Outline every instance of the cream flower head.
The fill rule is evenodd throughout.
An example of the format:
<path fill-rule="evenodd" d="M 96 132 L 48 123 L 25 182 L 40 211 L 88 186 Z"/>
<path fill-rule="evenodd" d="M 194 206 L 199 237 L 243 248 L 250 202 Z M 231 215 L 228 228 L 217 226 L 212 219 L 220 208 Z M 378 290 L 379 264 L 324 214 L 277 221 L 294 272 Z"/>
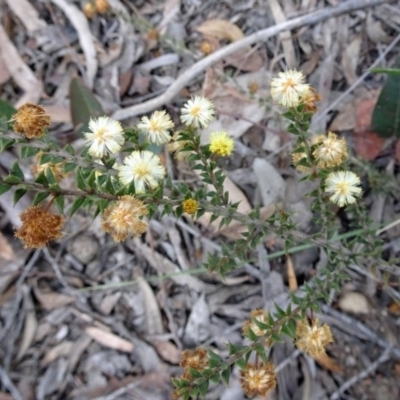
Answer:
<path fill-rule="evenodd" d="M 319 321 L 317 318 L 313 320 L 311 326 L 307 320 L 297 322 L 296 333 L 296 346 L 301 350 L 313 357 L 318 357 L 325 354 L 325 346 L 333 341 L 333 339 L 329 326 L 326 324 L 319 326 Z"/>
<path fill-rule="evenodd" d="M 195 96 L 187 102 L 181 110 L 181 122 L 188 126 L 193 126 L 197 128 L 206 128 L 209 124 L 214 118 L 214 108 L 212 102 L 206 98 L 201 96 Z"/>
<path fill-rule="evenodd" d="M 137 125 L 138 129 L 144 133 L 147 137 L 150 142 L 157 144 L 163 144 L 169 142 L 171 138 L 169 130 L 173 128 L 174 124 L 171 120 L 170 116 L 164 111 L 156 111 L 151 115 L 150 119 L 147 117 L 142 117 L 141 122 Z"/>
<path fill-rule="evenodd" d="M 323 139 L 318 147 L 314 150 L 313 154 L 317 162 L 317 168 L 331 168 L 342 164 L 347 158 L 347 148 L 345 139 L 338 139 L 336 134 L 328 131 L 328 136 Z"/>
<path fill-rule="evenodd" d="M 277 103 L 286 107 L 294 107 L 298 106 L 301 102 L 302 98 L 308 94 L 310 90 L 310 86 L 304 83 L 304 76 L 302 72 L 294 70 L 287 70 L 287 71 L 279 73 L 277 78 L 272 79 L 271 84 L 271 95 L 274 101 L 278 102 Z"/>
<path fill-rule="evenodd" d="M 210 138 L 210 149 L 211 153 L 216 154 L 222 156 L 230 156 L 234 148 L 234 142 L 232 138 L 228 136 L 228 134 L 224 131 L 216 131 L 211 133 Z"/>
<path fill-rule="evenodd" d="M 161 165 L 160 158 L 150 151 L 135 151 L 124 159 L 124 165 L 118 166 L 119 172 L 118 176 L 120 180 L 124 185 L 129 185 L 133 180 L 136 193 L 144 193 L 147 186 L 151 188 L 155 188 L 159 185 L 159 181 L 165 176 L 165 168 Z"/>
<path fill-rule="evenodd" d="M 332 193 L 330 197 L 330 200 L 341 207 L 355 202 L 357 197 L 361 195 L 362 191 L 359 186 L 361 182 L 359 178 L 355 173 L 348 171 L 339 171 L 337 172 L 333 172 L 328 175 L 325 181 L 325 189 L 328 193 Z"/>
<path fill-rule="evenodd" d="M 139 219 L 139 217 L 149 214 L 145 205 L 139 200 L 132 196 L 126 195 L 109 205 L 104 212 L 102 220 L 102 227 L 104 231 L 112 235 L 115 242 L 125 241 L 130 235 L 135 236 L 140 236 L 147 230 L 147 223 Z"/>
<path fill-rule="evenodd" d="M 84 134 L 85 137 L 89 146 L 89 154 L 96 158 L 101 158 L 109 153 L 114 154 L 120 151 L 125 141 L 124 132 L 121 123 L 106 116 L 95 119 L 91 119 L 89 123 L 90 132 Z"/>

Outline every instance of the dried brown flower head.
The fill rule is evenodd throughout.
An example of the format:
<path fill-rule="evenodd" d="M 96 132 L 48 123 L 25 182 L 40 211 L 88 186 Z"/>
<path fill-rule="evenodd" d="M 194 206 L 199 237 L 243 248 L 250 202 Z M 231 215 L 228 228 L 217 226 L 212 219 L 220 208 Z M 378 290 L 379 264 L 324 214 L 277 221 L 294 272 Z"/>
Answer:
<path fill-rule="evenodd" d="M 45 246 L 49 242 L 63 236 L 61 231 L 64 225 L 65 220 L 63 216 L 54 214 L 49 211 L 43 209 L 39 206 L 31 206 L 20 214 L 20 218 L 22 222 L 22 226 L 15 232 L 15 236 L 23 242 L 25 248 L 40 248 Z"/>
<path fill-rule="evenodd" d="M 149 214 L 145 205 L 139 200 L 132 196 L 126 195 L 117 200 L 107 207 L 103 215 L 102 226 L 105 232 L 111 234 L 115 242 L 120 242 L 126 240 L 130 235 L 135 236 L 141 236 L 147 229 L 147 223 L 139 219 L 139 217 Z"/>
<path fill-rule="evenodd" d="M 183 211 L 187 213 L 192 215 L 196 213 L 198 208 L 198 204 L 196 200 L 191 198 L 190 199 L 186 199 L 182 204 L 183 208 Z"/>
<path fill-rule="evenodd" d="M 26 103 L 20 107 L 15 115 L 11 119 L 14 123 L 13 127 L 15 132 L 20 133 L 24 135 L 29 139 L 42 137 L 45 133 L 45 128 L 49 127 L 51 123 L 51 119 L 50 117 L 41 106 L 29 103 Z"/>
<path fill-rule="evenodd" d="M 43 155 L 43 152 L 39 152 L 36 156 L 35 158 L 35 162 L 31 165 L 31 170 L 34 176 L 36 177 L 42 172 L 46 173 L 46 168 L 50 168 L 57 182 L 60 182 L 65 176 L 65 175 L 63 167 L 65 163 L 63 162 L 55 164 L 51 163 L 46 163 L 40 164 L 40 160 L 42 155 Z"/>
<path fill-rule="evenodd" d="M 189 350 L 183 350 L 181 357 L 180 366 L 185 369 L 183 376 L 186 379 L 190 379 L 190 375 L 189 370 L 190 368 L 199 371 L 205 369 L 208 365 L 209 358 L 207 350 L 204 348 L 197 348 L 193 351 Z"/>
<path fill-rule="evenodd" d="M 267 363 L 265 364 L 261 364 L 257 366 L 249 364 L 247 364 L 246 368 L 239 373 L 241 374 L 240 381 L 241 385 L 245 393 L 249 398 L 257 394 L 261 396 L 265 396 L 265 395 L 276 387 L 276 374 L 274 366 L 272 363 Z"/>
<path fill-rule="evenodd" d="M 214 50 L 212 44 L 207 40 L 203 40 L 200 44 L 199 48 L 202 53 L 206 55 L 207 55 L 211 54 Z"/>
<path fill-rule="evenodd" d="M 322 98 L 320 94 L 317 90 L 310 86 L 310 90 L 302 97 L 301 101 L 305 106 L 304 110 L 307 112 L 311 112 L 315 113 L 316 112 L 318 108 L 317 109 L 316 103 L 322 100 Z"/>
<path fill-rule="evenodd" d="M 257 336 L 263 336 L 265 333 L 265 331 L 260 329 L 257 324 L 252 320 L 255 319 L 261 322 L 262 323 L 266 324 L 268 320 L 268 317 L 266 313 L 263 309 L 255 309 L 257 310 L 252 310 L 250 314 L 251 319 L 246 321 L 243 326 L 243 334 L 247 337 L 249 333 L 249 329 Z"/>
<path fill-rule="evenodd" d="M 248 89 L 250 93 L 251 94 L 253 95 L 258 92 L 259 88 L 259 84 L 255 81 L 250 81 L 248 85 Z"/>
<path fill-rule="evenodd" d="M 96 9 L 99 14 L 103 14 L 107 12 L 109 10 L 110 6 L 107 0 L 95 0 L 95 5 Z"/>
<path fill-rule="evenodd" d="M 296 330 L 296 346 L 301 350 L 313 357 L 318 357 L 325 354 L 325 346 L 333 341 L 332 333 L 328 325 L 326 324 L 319 326 L 319 321 L 317 318 L 312 321 L 311 326 L 307 320 L 299 321 L 298 320 Z"/>

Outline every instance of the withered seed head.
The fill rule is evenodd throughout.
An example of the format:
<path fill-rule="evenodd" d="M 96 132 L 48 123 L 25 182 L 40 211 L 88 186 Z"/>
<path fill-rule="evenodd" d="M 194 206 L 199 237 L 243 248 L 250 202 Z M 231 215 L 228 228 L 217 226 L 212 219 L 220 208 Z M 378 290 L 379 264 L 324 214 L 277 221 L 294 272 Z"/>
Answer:
<path fill-rule="evenodd" d="M 190 375 L 189 368 L 199 371 L 205 369 L 208 365 L 209 358 L 207 350 L 204 348 L 197 348 L 193 351 L 189 350 L 183 350 L 181 357 L 180 366 L 185 369 L 183 376 L 186 379 L 190 379 Z"/>
<path fill-rule="evenodd" d="M 264 310 L 262 309 L 251 310 L 250 316 L 251 318 L 244 323 L 242 331 L 245 336 L 249 336 L 249 329 L 257 336 L 261 336 L 265 334 L 265 331 L 260 329 L 257 324 L 252 321 L 255 319 L 262 323 L 267 324 L 268 320 L 268 316 Z"/>
<path fill-rule="evenodd" d="M 242 387 L 244 391 L 247 396 L 251 397 L 257 394 L 261 396 L 265 396 L 269 392 L 275 388 L 276 384 L 276 374 L 274 366 L 272 363 L 267 363 L 265 364 L 261 364 L 257 366 L 256 365 L 248 364 L 244 370 L 240 371 L 240 382 Z"/>
<path fill-rule="evenodd" d="M 65 220 L 63 216 L 54 214 L 49 211 L 43 209 L 39 206 L 31 206 L 20 214 L 20 218 L 22 222 L 22 226 L 15 232 L 15 236 L 23 242 L 25 248 L 40 248 L 45 246 L 48 242 L 56 239 L 62 236 L 62 230 Z"/>
<path fill-rule="evenodd" d="M 45 133 L 45 128 L 49 127 L 51 123 L 51 119 L 50 117 L 41 106 L 29 103 L 26 103 L 18 109 L 16 114 L 12 117 L 11 121 L 14 122 L 13 129 L 14 127 L 14 131 L 22 134 L 29 139 L 38 138 L 42 137 Z"/>
<path fill-rule="evenodd" d="M 319 326 L 319 321 L 316 317 L 310 325 L 307 320 L 299 321 L 297 322 L 296 333 L 296 346 L 301 350 L 313 357 L 318 357 L 325 354 L 325 346 L 333 341 L 333 337 L 330 329 L 328 325 L 326 324 Z"/>
<path fill-rule="evenodd" d="M 103 215 L 102 223 L 102 227 L 104 231 L 112 235 L 115 242 L 125 241 L 130 235 L 135 236 L 139 236 L 145 232 L 148 226 L 146 222 L 142 221 L 139 217 L 149 214 L 145 205 L 139 200 L 132 196 L 126 195 L 117 200 L 107 207 Z"/>

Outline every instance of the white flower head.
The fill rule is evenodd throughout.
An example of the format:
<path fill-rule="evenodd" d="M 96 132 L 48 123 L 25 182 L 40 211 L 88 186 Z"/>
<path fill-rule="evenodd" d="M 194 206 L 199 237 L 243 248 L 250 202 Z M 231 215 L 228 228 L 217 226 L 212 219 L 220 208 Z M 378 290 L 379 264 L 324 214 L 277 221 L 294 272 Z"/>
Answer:
<path fill-rule="evenodd" d="M 165 175 L 165 168 L 161 165 L 160 158 L 155 154 L 149 151 L 134 151 L 124 159 L 124 165 L 118 166 L 119 172 L 118 176 L 120 180 L 124 185 L 129 185 L 133 180 L 135 187 L 135 193 L 144 193 L 147 185 L 147 187 L 154 188 L 158 186 L 159 182 Z"/>
<path fill-rule="evenodd" d="M 89 123 L 89 127 L 91 131 L 84 134 L 89 146 L 89 154 L 96 158 L 101 158 L 107 154 L 110 153 L 114 154 L 120 151 L 125 141 L 124 132 L 121 123 L 106 116 L 95 119 L 91 119 Z"/>
<path fill-rule="evenodd" d="M 171 120 L 170 116 L 164 111 L 156 111 L 151 115 L 150 119 L 147 117 L 142 117 L 141 122 L 137 125 L 138 129 L 144 133 L 147 137 L 150 142 L 157 144 L 163 144 L 168 142 L 172 139 L 168 131 L 173 128 L 174 124 Z"/>
<path fill-rule="evenodd" d="M 209 124 L 214 118 L 214 110 L 213 103 L 205 97 L 199 96 L 195 96 L 187 102 L 181 110 L 181 121 L 188 126 L 192 125 L 197 128 L 206 128 Z"/>
<path fill-rule="evenodd" d="M 328 175 L 325 181 L 326 191 L 331 194 L 330 199 L 332 202 L 338 204 L 341 208 L 345 205 L 351 204 L 356 201 L 356 197 L 360 196 L 362 191 L 360 187 L 357 187 L 361 184 L 359 177 L 355 173 L 348 171 L 340 171 L 336 172 L 333 172 Z"/>
<path fill-rule="evenodd" d="M 310 90 L 310 86 L 304 83 L 304 76 L 302 72 L 294 70 L 287 70 L 287 71 L 279 73 L 277 78 L 272 79 L 271 84 L 271 95 L 274 101 L 278 102 L 277 103 L 286 107 L 295 107 L 299 105 L 303 97 L 307 95 Z"/>

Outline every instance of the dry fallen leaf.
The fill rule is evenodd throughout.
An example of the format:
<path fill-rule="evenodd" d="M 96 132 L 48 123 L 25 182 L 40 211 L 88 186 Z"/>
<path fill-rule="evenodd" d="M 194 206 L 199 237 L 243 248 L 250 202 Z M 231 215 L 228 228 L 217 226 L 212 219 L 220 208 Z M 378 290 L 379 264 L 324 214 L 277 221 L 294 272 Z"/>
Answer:
<path fill-rule="evenodd" d="M 244 35 L 240 28 L 236 25 L 227 20 L 221 19 L 211 19 L 204 22 L 197 27 L 196 30 L 206 36 L 212 36 L 222 40 L 223 39 L 228 40 L 232 42 L 242 39 Z"/>
<path fill-rule="evenodd" d="M 85 328 L 85 332 L 93 339 L 104 346 L 121 351 L 129 353 L 133 351 L 134 347 L 133 343 L 129 342 L 129 341 L 118 336 L 110 332 L 107 332 L 99 328 L 92 326 L 88 326 L 90 327 Z"/>
<path fill-rule="evenodd" d="M 152 342 L 151 343 L 156 350 L 157 352 L 164 360 L 173 364 L 179 364 L 180 359 L 181 355 L 181 351 L 172 343 L 168 341 L 155 339 L 150 341 Z"/>
<path fill-rule="evenodd" d="M 41 367 L 44 368 L 49 364 L 55 360 L 61 357 L 69 355 L 71 351 L 74 346 L 74 342 L 69 341 L 65 341 L 52 348 L 48 351 L 44 357 L 41 362 Z"/>
<path fill-rule="evenodd" d="M 378 93 L 374 97 L 360 101 L 356 105 L 356 124 L 353 137 L 355 152 L 358 157 L 371 161 L 377 157 L 383 146 L 385 139 L 379 136 L 371 130 L 371 117 L 378 97 Z"/>
<path fill-rule="evenodd" d="M 9 261 L 15 260 L 16 257 L 14 252 L 6 237 L 0 232 L 0 257 L 1 257 L 6 260 Z"/>
<path fill-rule="evenodd" d="M 35 296 L 43 307 L 44 309 L 49 310 L 60 308 L 75 301 L 75 299 L 71 296 L 66 295 L 54 292 L 52 292 L 41 287 L 39 288 L 36 281 L 33 286 L 33 289 Z"/>
<path fill-rule="evenodd" d="M 341 310 L 347 312 L 358 314 L 368 314 L 370 311 L 370 306 L 368 301 L 366 297 L 362 293 L 356 292 L 345 292 L 341 297 L 338 304 Z"/>
<path fill-rule="evenodd" d="M 334 373 L 338 373 L 338 374 L 342 373 L 342 368 L 331 358 L 326 354 L 324 354 L 318 357 L 315 357 L 315 360 L 322 366 L 326 369 Z"/>

